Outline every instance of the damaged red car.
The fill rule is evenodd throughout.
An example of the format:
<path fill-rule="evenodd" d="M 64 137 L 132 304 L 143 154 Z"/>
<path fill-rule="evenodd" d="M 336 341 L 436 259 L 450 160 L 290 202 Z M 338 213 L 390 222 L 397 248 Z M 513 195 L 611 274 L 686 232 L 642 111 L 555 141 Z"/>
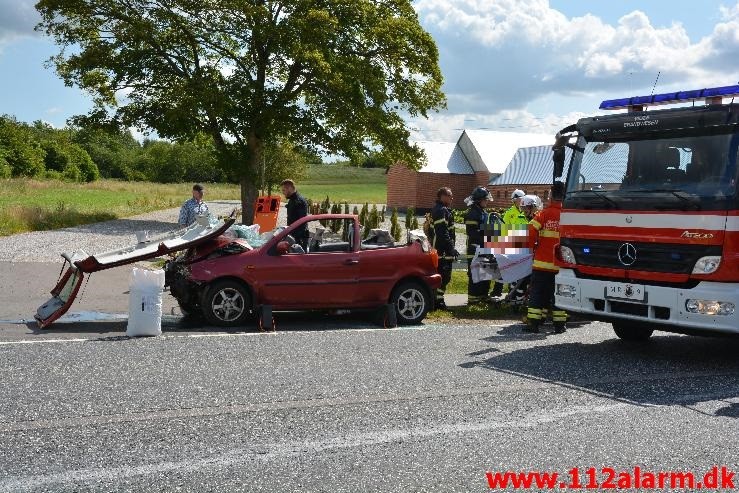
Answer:
<path fill-rule="evenodd" d="M 438 258 L 423 237 L 398 244 L 379 229 L 362 239 L 358 218 L 352 215 L 326 214 L 305 217 L 290 226 L 250 241 L 227 234 L 189 248 L 165 265 L 166 284 L 185 313 L 201 313 L 209 323 L 222 326 L 240 326 L 260 307 L 268 306 L 273 311 L 388 308 L 393 311 L 399 325 L 418 324 L 433 307 L 433 291 L 440 286 L 441 279 L 437 271 Z M 293 233 L 305 230 L 305 224 L 309 235 L 304 242 L 294 240 Z"/>

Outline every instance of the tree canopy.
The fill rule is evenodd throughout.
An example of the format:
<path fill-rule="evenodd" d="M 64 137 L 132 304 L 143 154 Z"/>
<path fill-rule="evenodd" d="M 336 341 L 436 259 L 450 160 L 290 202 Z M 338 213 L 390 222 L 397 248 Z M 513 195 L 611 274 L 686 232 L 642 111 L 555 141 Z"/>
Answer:
<path fill-rule="evenodd" d="M 426 116 L 428 112 L 445 106 L 437 48 L 431 36 L 422 29 L 410 0 L 41 0 L 35 5 L 43 18 L 38 28 L 53 37 L 62 50 L 52 61 L 63 80 L 91 92 L 96 108 L 84 119 L 104 123 L 151 128 L 164 138 L 189 140 L 203 132 L 212 138 L 221 165 L 240 178 L 245 219 L 250 220 L 265 146 L 287 141 L 301 147 L 349 156 L 374 151 L 381 159 L 414 163 L 423 161 L 422 151 L 409 143 L 404 117 Z"/>

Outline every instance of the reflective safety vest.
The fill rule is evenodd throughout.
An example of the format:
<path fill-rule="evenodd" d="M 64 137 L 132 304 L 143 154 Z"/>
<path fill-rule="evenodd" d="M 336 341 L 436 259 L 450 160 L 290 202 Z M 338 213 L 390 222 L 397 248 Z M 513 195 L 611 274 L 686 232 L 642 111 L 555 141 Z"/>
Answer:
<path fill-rule="evenodd" d="M 561 209 L 562 205 L 561 202 L 552 201 L 549 206 L 538 212 L 529 224 L 529 235 L 532 249 L 534 250 L 533 269 L 550 272 L 559 272 L 559 267 L 554 264 L 554 248 L 559 242 L 559 229 Z"/>
<path fill-rule="evenodd" d="M 503 223 L 507 225 L 525 225 L 529 223 L 529 221 L 526 217 L 523 211 L 518 208 L 514 203 L 509 209 L 507 209 L 503 216 Z"/>

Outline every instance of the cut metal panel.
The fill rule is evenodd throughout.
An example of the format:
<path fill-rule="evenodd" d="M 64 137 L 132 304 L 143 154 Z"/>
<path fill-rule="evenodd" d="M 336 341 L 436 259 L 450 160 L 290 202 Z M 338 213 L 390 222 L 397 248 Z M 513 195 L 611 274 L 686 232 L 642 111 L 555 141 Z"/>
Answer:
<path fill-rule="evenodd" d="M 232 217 L 220 220 L 212 226 L 206 220 L 197 222 L 183 232 L 174 233 L 157 239 L 153 242 L 141 242 L 133 246 L 97 255 L 87 255 L 82 251 L 62 255 L 70 265 L 51 293 L 52 297 L 38 308 L 34 317 L 37 321 L 39 328 L 46 328 L 69 310 L 77 295 L 85 273 L 90 273 L 128 264 L 157 257 L 196 246 L 203 243 L 224 233 L 236 220 Z"/>

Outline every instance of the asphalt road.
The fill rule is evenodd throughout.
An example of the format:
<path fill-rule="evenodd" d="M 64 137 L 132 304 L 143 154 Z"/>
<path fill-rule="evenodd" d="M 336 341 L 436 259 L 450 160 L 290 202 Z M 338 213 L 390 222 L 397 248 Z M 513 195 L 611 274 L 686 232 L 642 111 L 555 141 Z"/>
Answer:
<path fill-rule="evenodd" d="M 587 468 L 702 471 L 718 464 L 739 471 L 739 339 L 696 338 L 658 333 L 648 344 L 626 344 L 616 340 L 607 324 L 583 324 L 563 334 L 523 335 L 515 322 L 459 322 L 393 330 L 380 329 L 360 316 L 280 316 L 278 333 L 225 332 L 186 323 L 173 314 L 164 319 L 164 337 L 132 339 L 122 337 L 126 321 L 68 322 L 43 333 L 22 322 L 44 301 L 58 274 L 59 265 L 39 264 L 0 264 L 0 359 L 0 491 L 488 491 L 486 471 L 539 470 L 565 473 L 574 467 Z M 75 311 L 125 312 L 127 283 L 125 268 L 94 275 Z"/>

